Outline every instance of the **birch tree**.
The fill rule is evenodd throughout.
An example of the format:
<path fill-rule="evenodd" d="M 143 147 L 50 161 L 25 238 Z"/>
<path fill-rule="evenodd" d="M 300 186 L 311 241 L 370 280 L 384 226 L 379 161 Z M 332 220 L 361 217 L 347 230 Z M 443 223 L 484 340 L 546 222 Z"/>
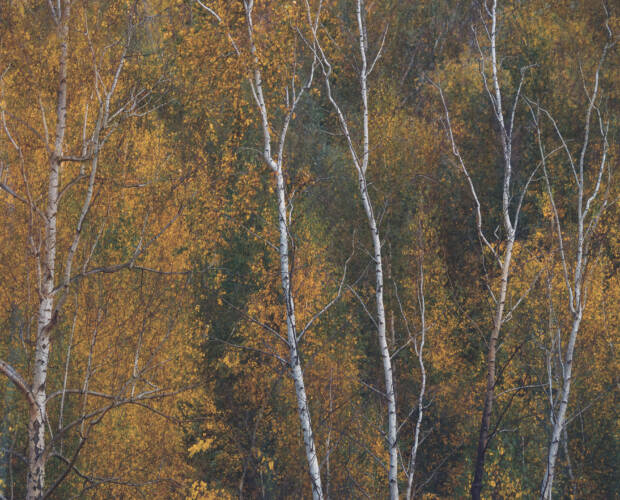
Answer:
<path fill-rule="evenodd" d="M 608 53 L 615 46 L 615 40 L 607 19 L 606 26 L 608 38 L 596 67 L 593 80 L 589 85 L 583 76 L 583 88 L 587 101 L 583 123 L 583 138 L 576 148 L 549 111 L 532 101 L 528 101 L 537 137 L 547 194 L 551 209 L 553 225 L 570 315 L 570 330 L 563 342 L 558 324 L 558 340 L 552 350 L 560 368 L 558 392 L 554 391 L 553 382 L 549 383 L 551 438 L 548 448 L 545 472 L 540 491 L 540 499 L 551 500 L 560 441 L 567 439 L 567 412 L 571 388 L 576 344 L 588 297 L 588 268 L 595 257 L 594 241 L 599 223 L 610 202 L 610 190 L 613 180 L 613 171 L 609 159 L 609 133 L 610 121 L 602 109 L 601 73 Z M 544 129 L 545 123 L 550 128 L 565 156 L 565 164 L 570 167 L 570 177 L 574 184 L 577 196 L 570 202 L 556 199 L 553 172 L 545 159 L 548 155 Z M 569 207 L 576 212 L 574 225 L 566 216 L 560 216 Z"/>
<path fill-rule="evenodd" d="M 418 230 L 418 238 L 419 254 L 417 266 L 418 270 L 417 283 L 417 295 L 420 320 L 420 331 L 419 336 L 412 333 L 409 329 L 408 321 L 406 319 L 399 301 L 399 305 L 404 318 L 409 338 L 409 342 L 413 342 L 415 355 L 419 366 L 421 378 L 417 404 L 415 408 L 417 411 L 417 417 L 415 423 L 415 428 L 407 466 L 405 470 L 407 478 L 407 486 L 405 496 L 406 500 L 411 500 L 416 493 L 414 486 L 414 481 L 418 456 L 422 439 L 422 425 L 425 407 L 424 402 L 426 393 L 427 377 L 427 371 L 424 362 L 424 349 L 426 342 L 427 331 L 426 316 L 425 282 L 424 259 L 426 246 L 423 234 L 423 230 L 420 222 Z"/>
<path fill-rule="evenodd" d="M 0 2 L 0 498 L 258 498 L 507 497 L 614 496 L 617 481 L 614 473 L 620 297 L 617 159 L 619 54 L 615 43 L 619 19 L 611 2 L 484 0 L 474 2 L 147 0 L 20 0 Z"/>
<path fill-rule="evenodd" d="M 57 221 L 60 181 L 60 171 L 64 156 L 67 110 L 67 79 L 69 26 L 71 13 L 71 3 L 67 1 L 57 6 L 50 4 L 51 15 L 55 24 L 58 48 L 58 80 L 56 110 L 56 125 L 53 146 L 47 146 L 49 167 L 47 198 L 47 205 L 44 212 L 36 215 L 42 219 L 44 229 L 43 250 L 36 253 L 37 267 L 39 275 L 39 292 L 38 323 L 35 340 L 34 360 L 31 377 L 33 383 L 28 383 L 16 370 L 4 361 L 0 361 L 0 369 L 20 390 L 28 400 L 30 412 L 28 428 L 28 450 L 27 499 L 43 498 L 46 460 L 45 451 L 45 440 L 46 406 L 47 402 L 46 385 L 51 340 L 50 333 L 58 313 L 54 306 L 56 255 Z M 3 110 L 4 129 L 12 145 L 19 155 L 21 148 L 10 133 L 6 121 L 5 111 Z M 32 201 L 26 201 L 32 211 L 38 210 Z"/>
<path fill-rule="evenodd" d="M 121 406 L 164 396 L 165 390 L 135 391 L 135 382 L 140 379 L 140 347 L 135 353 L 133 374 L 118 394 L 101 393 L 88 386 L 93 373 L 96 332 L 95 328 L 86 371 L 81 388 L 67 386 L 67 371 L 61 391 L 49 392 L 50 371 L 68 370 L 70 350 L 63 368 L 52 364 L 51 351 L 57 329 L 76 284 L 90 276 L 114 273 L 127 269 L 151 270 L 137 262 L 178 217 L 178 212 L 155 236 L 148 233 L 145 219 L 139 240 L 125 262 L 96 265 L 91 260 L 96 253 L 103 227 L 85 244 L 85 229 L 93 212 L 101 175 L 100 163 L 108 142 L 126 120 L 146 115 L 151 107 L 150 90 L 137 86 L 130 88 L 123 82 L 126 64 L 139 23 L 138 10 L 121 10 L 124 24 L 120 29 L 120 36 L 109 45 L 98 46 L 99 38 L 90 30 L 88 9 L 73 0 L 59 0 L 46 5 L 47 17 L 42 21 L 49 30 L 53 50 L 45 62 L 51 66 L 34 67 L 43 74 L 56 74 L 54 114 L 48 115 L 50 97 L 40 91 L 37 105 L 18 103 L 13 88 L 9 97 L 2 82 L 3 99 L 0 113 L 5 145 L 11 152 L 8 160 L 0 165 L 0 187 L 13 202 L 25 209 L 27 255 L 36 294 L 36 326 L 27 376 L 8 362 L 0 359 L 0 370 L 21 392 L 29 410 L 26 463 L 27 467 L 25 495 L 28 500 L 49 497 L 70 473 L 74 473 L 76 461 L 92 429 L 110 411 Z M 64 401 L 77 396 L 83 397 L 82 413 L 76 420 L 63 422 Z M 66 466 L 50 485 L 46 480 L 46 468 L 51 457 L 59 458 Z M 80 436 L 69 458 L 63 457 L 61 444 L 69 432 L 77 429 Z M 91 74 L 71 74 L 70 68 L 80 68 L 84 61 L 76 59 L 78 51 L 87 51 L 92 61 L 85 60 Z M 60 400 L 59 428 L 52 430 L 50 416 L 50 402 Z M 2 78 L 9 78 L 13 71 L 31 78 L 33 68 L 9 67 L 3 69 Z M 89 396 L 106 403 L 93 410 Z M 78 164 L 80 170 L 72 179 L 70 166 Z M 82 109 L 69 105 L 72 101 L 85 104 Z M 74 203 L 78 203 L 77 217 L 70 210 Z M 22 10 L 21 16 L 33 15 L 31 11 Z M 111 6 L 110 14 L 116 14 L 118 6 Z M 76 134 L 74 128 L 79 121 L 81 130 Z M 86 79 L 86 90 L 80 89 Z"/>
<path fill-rule="evenodd" d="M 497 366 L 497 351 L 503 324 L 510 318 L 511 314 L 506 314 L 505 308 L 507 301 L 510 275 L 513 262 L 513 252 L 521 210 L 526 192 L 536 170 L 534 168 L 522 189 L 515 206 L 512 195 L 515 190 L 513 150 L 515 120 L 526 69 L 521 70 L 521 78 L 509 112 L 504 111 L 505 103 L 500 78 L 501 64 L 498 56 L 497 45 L 499 22 L 497 0 L 493 0 L 490 6 L 483 2 L 482 23 L 489 42 L 487 55 L 476 39 L 481 59 L 481 74 L 486 92 L 491 105 L 493 117 L 498 129 L 498 140 L 501 145 L 503 174 L 500 209 L 503 232 L 503 241 L 498 249 L 490 242 L 485 233 L 485 217 L 476 187 L 469 170 L 456 142 L 448 108 L 441 86 L 433 82 L 439 92 L 444 110 L 444 116 L 448 140 L 459 168 L 464 176 L 474 204 L 476 228 L 483 252 L 489 252 L 500 273 L 498 290 L 494 292 L 489 286 L 489 292 L 494 305 L 492 312 L 492 327 L 488 337 L 486 359 L 486 381 L 483 399 L 484 400 L 472 483 L 470 492 L 474 500 L 479 500 L 483 484 L 485 455 L 491 438 L 491 422 L 495 393 Z M 517 300 L 515 307 L 522 301 Z"/>
<path fill-rule="evenodd" d="M 374 58 L 369 58 L 368 41 L 365 6 L 363 0 L 357 0 L 355 4 L 355 15 L 357 22 L 357 49 L 360 59 L 359 76 L 359 88 L 361 104 L 362 122 L 360 137 L 356 139 L 347 119 L 332 91 L 332 65 L 316 36 L 314 40 L 323 72 L 327 97 L 336 114 L 350 154 L 351 163 L 357 175 L 359 191 L 365 215 L 372 239 L 372 256 L 375 272 L 375 289 L 376 311 L 373 320 L 376 326 L 385 384 L 385 397 L 387 401 L 388 425 L 386 439 L 386 445 L 389 455 L 388 478 L 390 499 L 399 498 L 398 472 L 397 412 L 392 361 L 387 339 L 386 326 L 386 315 L 384 301 L 384 278 L 382 244 L 377 218 L 368 189 L 367 173 L 370 157 L 370 144 L 368 90 L 368 78 L 380 57 L 386 32 Z"/>
<path fill-rule="evenodd" d="M 299 102 L 312 84 L 316 65 L 315 58 L 310 62 L 307 75 L 301 76 L 294 61 L 292 82 L 283 89 L 284 114 L 278 126 L 273 118 L 278 112 L 274 109 L 269 109 L 265 93 L 262 67 L 266 62 L 260 60 L 254 20 L 255 0 L 243 0 L 249 57 L 248 80 L 256 107 L 263 141 L 262 148 L 262 159 L 273 175 L 273 184 L 276 195 L 277 221 L 279 236 L 278 249 L 281 287 L 286 317 L 287 339 L 282 339 L 289 351 L 288 365 L 295 387 L 297 407 L 312 490 L 313 499 L 320 500 L 324 498 L 319 461 L 311 421 L 310 409 L 300 357 L 299 344 L 316 317 L 312 318 L 306 326 L 300 329 L 297 324 L 293 291 L 290 249 L 290 228 L 292 208 L 288 198 L 286 182 L 285 149 L 289 128 Z M 203 2 L 199 2 L 202 7 L 215 17 L 218 24 L 222 23 L 222 18 L 218 13 Z M 227 35 L 233 48 L 238 56 L 242 56 L 240 47 L 229 32 Z M 315 16 L 308 14 L 311 28 L 315 33 L 319 16 L 318 11 Z M 273 131 L 277 131 L 276 139 L 271 138 Z M 300 87 L 295 82 L 303 79 Z M 269 70 L 276 71 L 277 67 Z"/>

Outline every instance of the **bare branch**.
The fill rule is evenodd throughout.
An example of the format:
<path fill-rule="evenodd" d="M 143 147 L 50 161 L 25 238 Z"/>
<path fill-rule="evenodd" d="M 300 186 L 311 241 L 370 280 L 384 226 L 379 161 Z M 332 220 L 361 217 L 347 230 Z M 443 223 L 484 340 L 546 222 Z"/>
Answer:
<path fill-rule="evenodd" d="M 433 81 L 429 77 L 428 81 L 438 90 L 442 103 L 444 109 L 446 125 L 446 129 L 452 150 L 453 155 L 455 156 L 468 184 L 470 192 L 474 200 L 476 215 L 476 222 L 478 234 L 481 241 L 493 255 L 500 267 L 502 266 L 502 262 L 494 247 L 490 243 L 484 234 L 482 226 L 482 220 L 481 207 L 475 187 L 455 140 L 453 133 L 449 112 L 441 86 Z"/>
<path fill-rule="evenodd" d="M 4 361 L 0 359 L 0 371 L 11 380 L 14 384 L 26 397 L 28 401 L 31 405 L 36 405 L 35 400 L 31 390 L 29 386 L 20 374 L 10 365 Z"/>

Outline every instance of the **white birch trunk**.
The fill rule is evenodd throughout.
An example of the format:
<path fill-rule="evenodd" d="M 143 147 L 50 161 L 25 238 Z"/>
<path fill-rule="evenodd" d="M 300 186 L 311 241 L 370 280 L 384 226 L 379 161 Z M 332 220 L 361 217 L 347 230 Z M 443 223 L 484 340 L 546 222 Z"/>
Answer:
<path fill-rule="evenodd" d="M 286 306 L 287 338 L 289 345 L 289 359 L 291 374 L 294 382 L 297 400 L 298 411 L 312 486 L 313 500 L 323 500 L 323 495 L 319 464 L 316 451 L 310 418 L 310 414 L 302 369 L 297 348 L 297 333 L 294 300 L 291 288 L 291 280 L 289 262 L 288 227 L 286 221 L 286 192 L 284 179 L 281 166 L 276 171 L 278 203 L 278 219 L 280 238 L 279 252 L 280 256 L 280 271 L 283 294 Z"/>
<path fill-rule="evenodd" d="M 392 363 L 387 341 L 386 328 L 386 319 L 384 303 L 384 288 L 383 271 L 380 236 L 371 203 L 368 194 L 366 180 L 364 175 L 359 175 L 359 181 L 360 193 L 370 228 L 373 245 L 373 257 L 375 265 L 376 291 L 375 289 L 377 316 L 377 331 L 385 384 L 388 412 L 388 426 L 387 441 L 389 457 L 389 468 L 388 472 L 390 499 L 397 500 L 399 496 L 398 489 L 398 463 L 397 430 L 396 398 L 394 389 Z"/>
<path fill-rule="evenodd" d="M 495 397 L 497 346 L 504 318 L 504 312 L 513 252 L 520 207 L 527 188 L 528 183 L 523 190 L 520 202 L 513 218 L 511 218 L 510 209 L 512 166 L 512 138 L 515 115 L 521 90 L 522 80 L 517 91 L 508 127 L 504 119 L 501 87 L 499 81 L 499 67 L 497 55 L 497 35 L 498 23 L 497 16 L 498 0 L 493 0 L 490 13 L 491 20 L 490 43 L 490 49 L 493 92 L 488 88 L 483 69 L 483 77 L 493 106 L 495 117 L 499 126 L 499 134 L 502 147 L 504 167 L 502 191 L 502 215 L 504 230 L 506 234 L 506 245 L 502 257 L 499 261 L 501 269 L 501 278 L 499 294 L 496 301 L 495 312 L 493 320 L 493 326 L 489 340 L 487 355 L 487 379 L 474 474 L 471 489 L 472 500 L 480 500 L 484 471 L 485 454 L 491 437 L 489 433 L 493 405 Z"/>
<path fill-rule="evenodd" d="M 523 72 L 515 97 L 507 126 L 504 116 L 502 92 L 499 77 L 499 66 L 497 54 L 497 36 L 498 22 L 497 18 L 498 0 L 493 0 L 490 10 L 485 6 L 486 11 L 490 17 L 491 28 L 486 27 L 490 44 L 491 74 L 491 88 L 488 83 L 485 65 L 486 58 L 480 48 L 482 68 L 481 72 L 485 89 L 491 102 L 494 116 L 499 128 L 499 140 L 502 148 L 503 172 L 501 213 L 505 238 L 505 246 L 501 256 L 490 243 L 484 234 L 481 207 L 472 179 L 456 144 L 451 125 L 449 112 L 441 88 L 437 85 L 444 108 L 448 135 L 453 152 L 466 179 L 475 204 L 477 230 L 482 245 L 488 249 L 499 266 L 501 275 L 498 297 L 491 292 L 495 304 L 493 312 L 493 325 L 490 333 L 486 358 L 487 366 L 486 384 L 484 394 L 484 402 L 472 483 L 470 493 L 473 500 L 480 500 L 483 483 L 485 457 L 489 442 L 492 437 L 489 433 L 493 406 L 495 397 L 497 347 L 502 326 L 506 319 L 505 308 L 515 240 L 521 207 L 530 182 L 536 169 L 534 169 L 522 190 L 517 206 L 512 216 L 510 212 L 512 167 L 512 143 L 514 122 L 523 82 Z"/>
<path fill-rule="evenodd" d="M 551 440 L 548 448 L 546 468 L 540 491 L 540 499 L 551 500 L 558 452 L 562 434 L 565 430 L 568 404 L 572 381 L 572 372 L 576 342 L 587 301 L 585 285 L 591 242 L 603 212 L 608 206 L 608 192 L 604 193 L 599 207 L 594 210 L 593 205 L 601 195 L 604 174 L 607 170 L 611 182 L 611 174 L 607 161 L 609 147 L 607 135 L 609 125 L 604 124 L 601 112 L 597 106 L 600 73 L 608 51 L 615 43 L 610 39 L 604 47 L 594 77 L 592 92 L 589 96 L 584 82 L 588 103 L 584 121 L 585 129 L 578 160 L 574 158 L 556 122 L 548 111 L 538 107 L 551 122 L 565 152 L 577 186 L 576 213 L 577 211 L 576 252 L 573 265 L 570 264 L 565 251 L 563 231 L 546 166 L 541 127 L 531 106 L 532 114 L 536 127 L 547 192 L 551 205 L 566 289 L 568 294 L 568 309 L 572 315 L 571 328 L 565 352 L 562 370 L 560 400 L 557 410 L 552 406 L 551 410 L 552 428 Z M 602 142 L 600 163 L 598 165 L 595 179 L 589 195 L 585 194 L 586 187 L 584 175 L 586 156 L 590 141 L 592 114 L 597 116 Z M 562 347 L 560 339 L 557 347 L 559 356 L 562 357 Z M 611 38 L 612 34 L 607 24 L 608 34 Z M 569 267 L 573 268 L 572 275 L 569 275 Z"/>
<path fill-rule="evenodd" d="M 311 423 L 308 401 L 297 343 L 298 338 L 295 314 L 294 298 L 292 289 L 289 259 L 289 233 L 287 221 L 287 210 L 286 187 L 283 171 L 283 163 L 284 147 L 289 125 L 296 107 L 305 89 L 309 88 L 314 74 L 314 62 L 308 81 L 298 94 L 293 93 L 293 100 L 287 111 L 280 134 L 276 158 L 272 155 L 270 125 L 263 89 L 263 82 L 255 44 L 252 12 L 254 4 L 253 0 L 244 0 L 244 4 L 251 56 L 253 65 L 253 76 L 250 83 L 261 121 L 264 145 L 263 160 L 276 176 L 276 188 L 278 213 L 280 272 L 283 297 L 285 302 L 290 371 L 294 382 L 299 416 L 305 451 L 312 488 L 313 500 L 323 500 L 324 496 L 321 481 L 320 468 Z M 238 50 L 233 40 L 233 47 Z"/>
<path fill-rule="evenodd" d="M 572 371 L 574 348 L 582 317 L 580 310 L 573 318 L 569 342 L 566 351 L 567 355 L 564 366 L 564 373 L 562 379 L 562 386 L 559 407 L 553 423 L 552 436 L 548 451 L 547 465 L 541 491 L 541 498 L 545 500 L 551 500 L 552 496 L 552 490 L 556 464 L 560 441 L 565 424 L 572 378 Z"/>
<path fill-rule="evenodd" d="M 348 146 L 352 162 L 357 172 L 359 190 L 373 245 L 373 259 L 375 266 L 375 275 L 376 321 L 378 340 L 385 385 L 385 395 L 387 400 L 388 416 L 387 448 L 389 457 L 388 478 L 390 500 L 399 499 L 398 474 L 397 417 L 396 397 L 394 388 L 392 363 L 386 333 L 386 318 L 384 302 L 384 282 L 380 235 L 367 187 L 366 173 L 369 162 L 369 115 L 367 78 L 381 54 L 381 47 L 369 67 L 367 56 L 367 33 L 364 20 L 364 6 L 362 0 L 356 0 L 356 13 L 358 28 L 359 51 L 361 60 L 361 66 L 359 74 L 360 82 L 360 95 L 362 103 L 362 119 L 361 156 L 357 153 L 347 120 L 332 93 L 330 79 L 332 70 L 331 65 L 316 36 L 314 39 L 322 64 L 328 98 L 336 113 Z"/>
<path fill-rule="evenodd" d="M 54 295 L 58 201 L 61 165 L 66 127 L 67 99 L 67 85 L 68 31 L 70 11 L 70 2 L 66 2 L 62 11 L 58 11 L 58 32 L 60 48 L 59 71 L 56 117 L 56 129 L 54 149 L 49 160 L 50 165 L 47 200 L 47 207 L 45 213 L 45 236 L 41 267 L 40 297 L 34 361 L 32 368 L 32 392 L 34 400 L 30 407 L 28 430 L 28 465 L 26 495 L 28 500 L 35 500 L 44 497 L 45 471 L 47 457 L 45 440 L 46 410 L 46 386 L 51 342 L 50 331 L 54 321 Z"/>
<path fill-rule="evenodd" d="M 358 0 L 356 5 L 359 35 L 360 54 L 362 62 L 362 67 L 360 71 L 360 90 L 362 101 L 363 122 L 362 153 L 362 161 L 358 172 L 359 188 L 370 231 L 373 244 L 373 257 L 375 262 L 377 325 L 377 331 L 381 358 L 383 367 L 388 410 L 388 426 L 387 441 L 389 457 L 389 468 L 388 473 L 390 500 L 399 500 L 398 477 L 397 418 L 396 397 L 394 389 L 392 363 L 387 340 L 386 329 L 386 317 L 384 303 L 384 290 L 383 265 L 380 236 L 372 205 L 367 188 L 366 175 L 369 159 L 369 119 L 367 78 L 368 74 L 367 49 L 367 33 L 364 21 L 364 8 L 362 0 Z"/>

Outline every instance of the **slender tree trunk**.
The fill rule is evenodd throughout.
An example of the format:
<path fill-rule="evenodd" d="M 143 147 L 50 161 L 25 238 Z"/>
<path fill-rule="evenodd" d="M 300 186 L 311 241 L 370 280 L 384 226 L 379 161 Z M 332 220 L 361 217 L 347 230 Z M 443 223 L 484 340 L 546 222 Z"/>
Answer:
<path fill-rule="evenodd" d="M 562 387 L 560 403 L 553 423 L 552 436 L 548 452 L 547 465 L 546 470 L 541 489 L 541 499 L 548 500 L 552 499 L 552 491 L 555 469 L 561 436 L 564 429 L 571 385 L 572 370 L 574 350 L 576 339 L 579 329 L 582 317 L 582 312 L 580 307 L 573 318 L 569 342 L 567 348 L 562 381 Z"/>
<path fill-rule="evenodd" d="M 28 466 L 26 496 L 28 500 L 42 499 L 44 492 L 46 459 L 47 459 L 45 440 L 46 410 L 46 387 L 51 341 L 50 335 L 54 320 L 54 295 L 57 225 L 58 201 L 61 166 L 66 125 L 67 101 L 67 79 L 68 27 L 70 11 L 70 2 L 66 2 L 62 11 L 58 11 L 58 32 L 60 45 L 59 78 L 57 99 L 55 144 L 49 160 L 50 165 L 48 186 L 47 205 L 45 216 L 45 236 L 43 254 L 41 258 L 41 274 L 40 297 L 34 363 L 32 369 L 32 392 L 34 401 L 31 405 L 28 426 Z"/>
<path fill-rule="evenodd" d="M 281 283 L 286 309 L 287 336 L 290 370 L 294 383 L 306 457 L 312 486 L 313 500 L 324 500 L 320 470 L 311 424 L 309 408 L 297 343 L 297 330 L 289 260 L 286 188 L 282 166 L 285 142 L 289 125 L 296 107 L 304 91 L 310 87 L 314 73 L 314 62 L 307 82 L 294 99 L 283 122 L 278 144 L 277 161 L 272 154 L 270 123 L 263 88 L 263 81 L 254 38 L 254 28 L 252 14 L 255 0 L 243 0 L 251 56 L 254 67 L 250 83 L 261 121 L 263 139 L 264 143 L 263 159 L 266 164 L 276 175 L 276 189 L 278 201 L 279 250 Z M 229 35 L 235 53 L 240 54 L 239 48 Z M 216 14 L 217 21 L 221 23 L 221 18 Z M 213 11 L 208 9 L 213 16 Z"/>
<path fill-rule="evenodd" d="M 603 212 L 608 206 L 609 188 L 602 193 L 601 189 L 604 182 L 604 172 L 608 172 L 608 181 L 612 182 L 611 172 L 608 163 L 608 129 L 604 126 L 600 111 L 596 104 L 599 96 L 600 82 L 600 75 L 607 53 L 615 44 L 607 19 L 606 26 L 610 38 L 603 48 L 594 77 L 593 87 L 589 96 L 584 125 L 584 137 L 581 146 L 576 170 L 574 159 L 567 147 L 566 152 L 575 174 L 577 193 L 576 207 L 577 217 L 576 252 L 574 267 L 569 264 L 564 248 L 564 239 L 560 219 L 544 161 L 545 157 L 541 139 L 541 128 L 535 118 L 548 195 L 551 203 L 568 297 L 568 305 L 572 315 L 571 329 L 564 357 L 565 361 L 562 370 L 562 383 L 559 406 L 556 413 L 554 407 L 551 408 L 552 428 L 552 436 L 548 451 L 547 464 L 541 488 L 541 500 L 551 500 L 557 457 L 562 433 L 566 431 L 566 415 L 572 380 L 572 368 L 576 341 L 586 305 L 586 294 L 585 286 L 587 267 L 592 241 Z M 598 118 L 602 143 L 600 162 L 597 175 L 590 190 L 586 189 L 584 173 L 590 140 L 592 115 L 595 110 Z M 566 142 L 549 111 L 543 113 L 553 122 L 556 133 L 564 146 Z M 562 346 L 558 340 L 558 354 L 562 356 Z M 570 279 L 568 268 L 574 268 Z M 595 209 L 597 202 L 599 206 Z M 572 287 L 570 283 L 572 277 Z"/>
<path fill-rule="evenodd" d="M 32 378 L 32 390 L 34 401 L 30 408 L 30 415 L 28 427 L 28 459 L 27 498 L 32 500 L 42 498 L 44 485 L 46 456 L 45 454 L 46 392 L 46 386 L 50 349 L 50 329 L 53 319 L 53 295 L 55 268 L 56 246 L 56 224 L 58 204 L 58 194 L 60 161 L 54 156 L 50 163 L 50 173 L 48 195 L 48 207 L 46 211 L 45 234 L 45 247 L 42 262 L 41 298 L 39 303 L 38 322 Z"/>
<path fill-rule="evenodd" d="M 425 301 L 423 261 L 421 257 L 419 264 L 419 286 L 418 291 L 419 295 L 418 299 L 419 303 L 421 322 L 421 338 L 419 346 L 416 339 L 415 347 L 421 374 L 421 385 L 418 397 L 418 413 L 414 435 L 414 442 L 412 446 L 408 474 L 407 481 L 406 500 L 412 500 L 414 492 L 413 485 L 419 448 L 424 406 L 424 400 L 426 388 L 426 371 L 423 358 L 424 349 L 426 338 L 426 308 Z"/>
<path fill-rule="evenodd" d="M 399 499 L 398 478 L 397 417 L 392 365 L 386 333 L 386 317 L 384 303 L 384 288 L 383 267 L 380 237 L 371 201 L 367 189 L 366 172 L 368 167 L 370 150 L 369 143 L 369 116 L 367 79 L 370 71 L 378 59 L 381 52 L 381 47 L 369 69 L 367 57 L 368 49 L 367 34 L 364 17 L 364 1 L 356 0 L 356 13 L 358 28 L 359 53 L 361 61 L 361 66 L 359 72 L 362 107 L 362 120 L 361 155 L 357 153 L 347 120 L 332 93 L 330 80 L 332 67 L 315 34 L 314 39 L 321 59 L 328 99 L 336 112 L 351 155 L 351 159 L 358 175 L 359 189 L 373 244 L 373 258 L 375 265 L 376 306 L 377 310 L 376 322 L 381 360 L 384 373 L 385 393 L 388 404 L 388 423 L 387 444 L 389 459 L 388 479 L 390 500 Z"/>
<path fill-rule="evenodd" d="M 502 267 L 502 272 L 499 297 L 496 308 L 493 327 L 489 341 L 487 356 L 487 380 L 485 394 L 484 405 L 482 417 L 474 472 L 474 476 L 471 488 L 471 497 L 475 500 L 479 500 L 481 494 L 484 471 L 484 465 L 486 450 L 488 445 L 490 424 L 495 394 L 496 372 L 496 362 L 497 344 L 503 320 L 505 302 L 512 255 L 512 251 L 514 243 L 514 235 L 510 235 L 508 239 Z"/>
<path fill-rule="evenodd" d="M 375 264 L 377 323 L 377 329 L 380 352 L 383 368 L 387 402 L 388 406 L 388 432 L 387 436 L 389 459 L 389 470 L 388 475 L 389 481 L 390 499 L 395 500 L 399 499 L 398 486 L 398 463 L 397 430 L 396 399 L 394 388 L 392 364 L 387 341 L 386 330 L 386 319 L 384 303 L 384 287 L 381 245 L 380 237 L 373 210 L 368 194 L 365 175 L 359 174 L 359 187 L 371 234 L 373 245 L 373 257 Z"/>
<path fill-rule="evenodd" d="M 297 333 L 294 304 L 291 286 L 289 263 L 288 229 L 286 219 L 286 194 L 284 178 L 281 167 L 276 170 L 278 202 L 278 217 L 280 237 L 279 251 L 280 255 L 280 270 L 283 294 L 286 303 L 287 321 L 287 338 L 290 348 L 290 367 L 297 398 L 298 410 L 312 486 L 313 500 L 323 500 L 323 495 L 319 464 L 311 425 L 310 414 L 301 364 L 297 347 Z"/>
<path fill-rule="evenodd" d="M 285 301 L 290 370 L 294 383 L 306 457 L 312 486 L 313 500 L 324 500 L 321 481 L 320 470 L 311 424 L 309 408 L 297 343 L 297 330 L 289 260 L 286 188 L 282 166 L 286 136 L 295 108 L 304 90 L 310 86 L 314 72 L 314 64 L 305 88 L 295 97 L 283 123 L 278 146 L 277 161 L 272 156 L 270 124 L 263 89 L 263 81 L 255 43 L 252 13 L 254 0 L 244 0 L 244 5 L 251 55 L 254 66 L 253 77 L 250 82 L 261 120 L 264 145 L 263 158 L 266 164 L 276 174 L 276 189 L 278 200 L 278 213 L 280 272 L 283 297 Z M 238 53 L 237 45 L 233 43 L 233 46 Z"/>

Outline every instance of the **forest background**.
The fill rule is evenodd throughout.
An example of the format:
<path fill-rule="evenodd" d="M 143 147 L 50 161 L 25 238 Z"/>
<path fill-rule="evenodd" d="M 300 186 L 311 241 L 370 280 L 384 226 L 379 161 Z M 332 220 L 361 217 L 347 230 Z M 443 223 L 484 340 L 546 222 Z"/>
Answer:
<path fill-rule="evenodd" d="M 618 498 L 620 258 L 618 188 L 620 70 L 618 3 L 607 0 L 272 0 L 0 0 L 0 498 L 220 498 Z"/>

